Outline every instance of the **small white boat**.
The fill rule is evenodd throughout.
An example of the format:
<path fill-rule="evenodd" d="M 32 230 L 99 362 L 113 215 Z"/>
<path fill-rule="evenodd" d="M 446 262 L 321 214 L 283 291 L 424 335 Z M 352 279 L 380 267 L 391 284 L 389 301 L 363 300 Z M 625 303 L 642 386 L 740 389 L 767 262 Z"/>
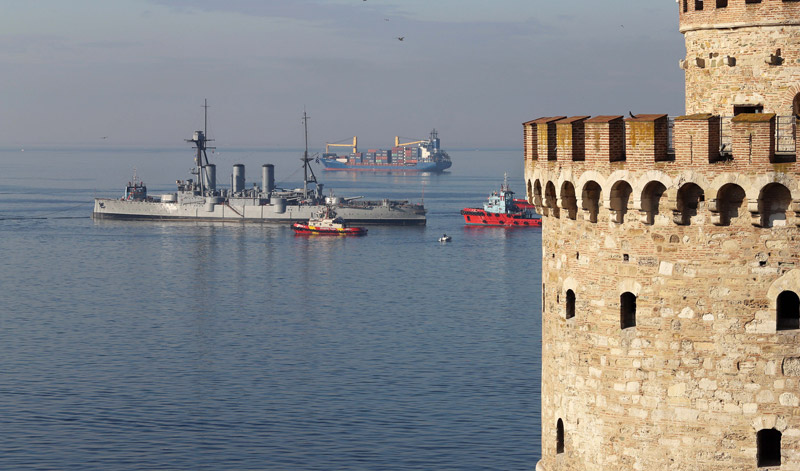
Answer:
<path fill-rule="evenodd" d="M 444 235 L 437 240 L 440 242 L 450 242 L 452 239 L 452 237 L 447 235 L 448 234 L 442 234 Z"/>

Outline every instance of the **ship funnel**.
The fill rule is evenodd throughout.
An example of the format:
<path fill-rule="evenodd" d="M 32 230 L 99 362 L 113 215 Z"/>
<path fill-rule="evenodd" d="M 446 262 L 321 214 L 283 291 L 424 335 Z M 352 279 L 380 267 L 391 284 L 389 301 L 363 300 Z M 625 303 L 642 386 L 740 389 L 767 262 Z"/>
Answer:
<path fill-rule="evenodd" d="M 274 170 L 274 164 L 264 164 L 262 167 L 262 190 L 265 194 L 269 194 L 275 189 Z"/>
<path fill-rule="evenodd" d="M 233 167 L 233 174 L 232 189 L 233 193 L 237 193 L 244 190 L 245 182 L 245 166 L 242 164 L 235 164 Z"/>
<path fill-rule="evenodd" d="M 216 190 L 216 164 L 210 164 L 205 167 L 206 171 L 204 175 L 203 174 L 204 180 L 204 187 L 208 190 L 212 192 Z"/>

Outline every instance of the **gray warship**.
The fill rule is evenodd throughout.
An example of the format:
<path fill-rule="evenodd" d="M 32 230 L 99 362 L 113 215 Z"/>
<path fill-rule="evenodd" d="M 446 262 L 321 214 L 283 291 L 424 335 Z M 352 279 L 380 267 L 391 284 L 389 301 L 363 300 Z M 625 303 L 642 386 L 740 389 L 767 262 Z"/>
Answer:
<path fill-rule="evenodd" d="M 134 176 L 133 181 L 129 182 L 122 198 L 95 198 L 92 218 L 99 219 L 250 222 L 263 223 L 289 223 L 306 221 L 314 214 L 327 207 L 333 207 L 337 215 L 354 224 L 387 225 L 426 225 L 426 212 L 422 204 L 385 199 L 378 201 L 368 201 L 358 197 L 343 197 L 323 194 L 324 185 L 318 182 L 310 164 L 307 140 L 307 117 L 304 112 L 303 119 L 306 132 L 306 147 L 302 158 L 304 173 L 303 188 L 284 189 L 275 187 L 273 164 L 264 164 L 261 168 L 261 186 L 245 187 L 245 166 L 241 164 L 233 165 L 231 188 L 217 188 L 216 165 L 208 162 L 207 147 L 206 131 L 195 131 L 192 138 L 185 141 L 193 144 L 196 151 L 195 166 L 190 173 L 196 178 L 176 181 L 178 191 L 152 196 L 147 194 L 146 186 Z"/>

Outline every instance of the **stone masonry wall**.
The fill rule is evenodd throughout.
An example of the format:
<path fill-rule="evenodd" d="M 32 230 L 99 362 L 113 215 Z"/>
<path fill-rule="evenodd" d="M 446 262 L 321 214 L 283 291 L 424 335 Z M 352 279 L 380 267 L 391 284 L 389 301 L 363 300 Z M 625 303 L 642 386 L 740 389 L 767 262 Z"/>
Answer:
<path fill-rule="evenodd" d="M 787 289 L 800 293 L 800 219 L 792 207 L 770 227 L 756 227 L 753 222 L 762 220 L 749 212 L 759 205 L 744 198 L 726 225 L 714 225 L 719 220 L 718 193 L 728 183 L 739 185 L 753 198 L 769 182 L 781 182 L 789 188 L 796 204 L 800 196 L 796 172 L 751 175 L 699 168 L 692 170 L 671 162 L 658 169 L 629 169 L 622 163 L 528 161 L 525 169 L 532 199 L 543 216 L 543 312 L 542 459 L 539 470 L 756 470 L 756 435 L 759 430 L 774 428 L 782 432 L 783 469 L 800 470 L 800 371 L 796 366 L 800 352 L 800 330 L 776 331 L 775 308 L 777 294 Z M 689 184 L 701 187 L 704 197 L 685 224 L 676 224 L 677 190 Z M 620 295 L 625 292 L 636 294 L 636 327 L 620 329 Z M 582 190 L 594 182 L 602 189 L 596 222 L 592 222 Z M 646 202 L 648 186 L 664 185 L 657 208 Z M 564 453 L 556 453 L 557 420 L 564 423 Z M 567 290 L 575 293 L 575 317 L 566 319 Z M 624 205 L 613 200 L 620 184 L 630 187 Z M 554 197 L 543 195 L 551 186 L 558 189 Z M 618 215 L 623 205 L 625 210 L 620 224 Z M 573 220 L 568 207 L 577 207 Z"/>
<path fill-rule="evenodd" d="M 800 27 L 756 27 L 730 30 L 699 30 L 685 33 L 687 54 L 685 62 L 686 113 L 709 113 L 732 117 L 734 105 L 763 105 L 764 111 L 781 115 L 791 115 L 793 100 L 800 91 Z M 782 43 L 780 65 L 771 65 L 766 62 Z M 735 59 L 735 65 L 726 65 L 727 57 Z"/>

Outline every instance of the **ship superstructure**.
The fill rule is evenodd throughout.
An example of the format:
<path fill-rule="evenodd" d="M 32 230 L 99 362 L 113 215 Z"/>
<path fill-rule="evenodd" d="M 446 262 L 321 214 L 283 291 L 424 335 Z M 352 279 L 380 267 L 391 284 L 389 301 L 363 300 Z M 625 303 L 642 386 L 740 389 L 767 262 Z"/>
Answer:
<path fill-rule="evenodd" d="M 323 194 L 324 185 L 317 181 L 310 164 L 307 148 L 303 156 L 304 179 L 302 188 L 288 189 L 275 187 L 274 168 L 273 164 L 264 164 L 261 168 L 261 186 L 246 187 L 244 164 L 233 164 L 230 188 L 217 187 L 216 165 L 209 162 L 207 152 L 208 139 L 205 131 L 196 131 L 191 139 L 186 139 L 196 148 L 195 165 L 191 172 L 194 178 L 176 181 L 177 191 L 150 197 L 143 183 L 136 181 L 128 184 L 123 198 L 95 198 L 93 217 L 97 219 L 139 219 L 211 221 L 272 222 L 287 223 L 306 221 L 327 206 L 333 207 L 338 215 L 354 224 L 421 225 L 426 224 L 426 212 L 423 205 L 406 201 L 387 200 L 367 201 L 360 197 L 342 197 Z M 304 112 L 303 121 L 307 124 L 307 117 Z"/>
<path fill-rule="evenodd" d="M 320 159 L 326 170 L 381 171 L 432 172 L 441 172 L 451 167 L 452 162 L 448 153 L 441 148 L 441 142 L 437 131 L 433 128 L 428 139 L 400 143 L 400 137 L 396 135 L 394 146 L 390 149 L 370 149 L 365 152 L 358 152 L 358 137 L 353 137 L 352 144 L 327 143 L 325 152 Z M 347 155 L 339 155 L 330 151 L 330 147 L 352 147 L 352 152 Z"/>

